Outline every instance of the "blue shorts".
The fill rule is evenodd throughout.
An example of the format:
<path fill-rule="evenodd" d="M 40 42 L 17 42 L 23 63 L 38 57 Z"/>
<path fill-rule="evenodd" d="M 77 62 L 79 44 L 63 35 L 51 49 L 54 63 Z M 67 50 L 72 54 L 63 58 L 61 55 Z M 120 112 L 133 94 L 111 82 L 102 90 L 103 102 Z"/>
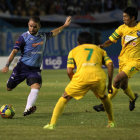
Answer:
<path fill-rule="evenodd" d="M 14 68 L 12 73 L 7 83 L 7 88 L 13 89 L 14 88 L 19 84 L 25 80 L 26 78 L 26 82 L 28 86 L 30 86 L 35 83 L 37 83 L 41 85 L 42 83 L 41 71 L 40 68 L 36 67 L 34 67 L 28 66 L 21 62 L 18 62 L 15 68 Z"/>

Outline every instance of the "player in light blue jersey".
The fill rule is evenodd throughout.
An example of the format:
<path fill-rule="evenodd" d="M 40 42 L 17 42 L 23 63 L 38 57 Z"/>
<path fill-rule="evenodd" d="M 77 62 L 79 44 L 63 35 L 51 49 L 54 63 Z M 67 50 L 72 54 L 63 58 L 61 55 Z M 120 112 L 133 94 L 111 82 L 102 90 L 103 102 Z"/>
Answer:
<path fill-rule="evenodd" d="M 57 35 L 66 27 L 71 23 L 71 18 L 69 15 L 66 20 L 63 26 L 59 26 L 61 27 L 55 29 L 50 32 L 39 32 L 40 26 L 41 28 L 40 22 L 40 18 L 38 17 L 32 17 L 29 19 L 28 26 L 29 30 L 21 35 L 17 40 L 11 53 L 8 58 L 8 60 L 5 66 L 1 71 L 5 73 L 9 71 L 9 67 L 14 58 L 18 52 L 19 51 L 21 51 L 21 57 L 15 68 L 14 68 L 12 73 L 7 83 L 7 90 L 10 91 L 16 87 L 19 84 L 26 79 L 27 85 L 31 86 L 31 90 L 27 100 L 27 102 L 24 113 L 23 114 L 24 116 L 29 115 L 37 110 L 36 109 L 35 103 L 38 96 L 39 91 L 41 87 L 42 81 L 41 72 L 40 67 L 42 62 L 44 50 L 45 50 L 46 43 L 49 38 Z"/>

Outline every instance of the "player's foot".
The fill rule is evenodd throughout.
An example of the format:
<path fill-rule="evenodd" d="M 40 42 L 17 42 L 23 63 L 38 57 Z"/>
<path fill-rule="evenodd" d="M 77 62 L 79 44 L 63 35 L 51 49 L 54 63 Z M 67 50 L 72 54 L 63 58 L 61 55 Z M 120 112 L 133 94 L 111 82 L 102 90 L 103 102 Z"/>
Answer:
<path fill-rule="evenodd" d="M 23 113 L 23 116 L 26 116 L 31 114 L 35 112 L 37 108 L 35 107 L 37 106 L 33 106 L 31 107 Z"/>
<path fill-rule="evenodd" d="M 114 122 L 108 122 L 108 125 L 105 127 L 110 128 L 116 127 L 115 126 Z"/>
<path fill-rule="evenodd" d="M 52 124 L 48 124 L 44 126 L 43 129 L 53 130 L 55 127 L 56 126 Z"/>
<path fill-rule="evenodd" d="M 98 112 L 103 111 L 105 111 L 103 104 L 101 104 L 99 105 L 93 106 L 93 109 Z"/>
<path fill-rule="evenodd" d="M 133 101 L 129 101 L 129 110 L 132 111 L 133 111 L 135 107 L 135 103 L 138 97 L 138 95 L 139 94 L 135 93 L 135 99 Z"/>

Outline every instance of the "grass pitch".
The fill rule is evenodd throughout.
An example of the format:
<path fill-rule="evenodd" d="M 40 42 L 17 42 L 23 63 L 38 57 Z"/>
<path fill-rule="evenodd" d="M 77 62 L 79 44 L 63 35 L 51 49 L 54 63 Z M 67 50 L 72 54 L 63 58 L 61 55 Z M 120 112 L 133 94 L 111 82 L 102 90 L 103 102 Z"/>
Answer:
<path fill-rule="evenodd" d="M 113 105 L 115 120 L 117 124 L 117 128 L 106 128 L 107 122 L 107 118 L 105 113 L 103 112 L 98 113 L 93 110 L 92 106 L 101 103 L 92 93 L 93 92 L 88 92 L 86 96 L 82 99 L 78 101 L 74 100 L 74 99 L 69 102 L 66 107 L 63 114 L 59 118 L 55 131 L 47 130 L 43 130 L 43 126 L 49 122 L 54 107 L 57 101 L 64 91 L 65 86 L 68 84 L 69 80 L 66 73 L 66 70 L 46 70 L 42 71 L 43 84 L 39 94 L 40 94 L 36 103 L 37 107 L 37 111 L 33 114 L 29 116 L 25 117 L 22 116 L 26 103 L 27 97 L 31 89 L 27 86 L 25 81 L 12 91 L 7 93 L 6 88 L 6 83 L 9 77 L 11 72 L 4 74 L 0 73 L 0 107 L 4 104 L 13 104 L 16 111 L 16 114 L 13 119 L 4 119 L 0 118 L 0 140 L 65 140 L 126 140 L 140 140 L 140 96 L 136 103 L 136 107 L 134 111 L 129 111 L 128 107 L 129 103 L 128 97 L 120 90 L 117 96 L 113 100 Z M 137 73 L 134 77 L 130 79 L 130 84 L 134 92 L 140 93 L 140 73 Z M 114 75 L 116 75 L 117 71 L 116 69 Z"/>

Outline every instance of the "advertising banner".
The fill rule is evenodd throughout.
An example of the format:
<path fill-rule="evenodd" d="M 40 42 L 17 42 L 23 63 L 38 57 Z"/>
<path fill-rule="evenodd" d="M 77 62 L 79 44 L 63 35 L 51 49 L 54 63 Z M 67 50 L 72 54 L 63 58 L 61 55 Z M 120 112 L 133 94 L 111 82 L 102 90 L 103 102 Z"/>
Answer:
<path fill-rule="evenodd" d="M 48 56 L 47 58 L 47 56 L 43 58 L 43 69 L 65 69 L 67 66 L 67 56 Z"/>
<path fill-rule="evenodd" d="M 119 9 L 115 9 L 115 10 L 99 13 L 90 13 L 86 15 L 73 15 L 72 20 L 73 18 L 72 22 L 73 20 L 72 24 L 75 23 L 103 23 L 120 22 L 124 21 L 123 20 L 122 17 L 123 11 Z M 41 20 L 41 21 L 52 22 L 64 22 L 67 16 L 66 15 L 52 14 L 50 15 L 40 16 Z M 0 17 L 2 17 L 16 20 L 18 19 L 19 21 L 19 16 L 15 16 L 7 15 L 4 13 L 0 13 Z M 30 18 L 28 17 L 23 17 L 25 18 L 20 17 L 22 21 L 23 20 L 27 20 Z M 138 12 L 138 22 L 140 19 L 140 9 Z"/>
<path fill-rule="evenodd" d="M 46 69 L 46 68 L 51 69 L 66 68 L 66 62 L 67 56 L 70 50 L 78 45 L 77 42 L 77 38 L 80 32 L 84 31 L 88 31 L 89 32 L 93 35 L 94 39 L 93 39 L 95 44 L 100 44 L 107 40 L 109 36 L 114 30 L 110 30 L 102 31 L 91 28 L 68 28 L 64 30 L 58 35 L 58 36 L 50 38 L 45 45 L 46 45 L 44 53 L 43 68 Z M 14 43 L 22 33 L 27 31 L 29 29 L 23 28 L 13 28 L 9 29 L 2 29 L 0 33 L 0 56 L 9 56 L 13 48 L 14 44 Z M 114 66 L 117 67 L 118 67 L 118 60 L 117 58 L 120 52 L 121 47 L 120 42 L 119 40 L 118 42 L 114 44 L 110 47 L 106 48 L 105 49 L 110 57 L 114 60 Z M 41 31 L 49 32 L 53 29 L 51 28 L 43 28 Z M 20 56 L 20 52 L 19 54 L 16 56 Z M 0 62 L 2 60 L 1 58 Z"/>

